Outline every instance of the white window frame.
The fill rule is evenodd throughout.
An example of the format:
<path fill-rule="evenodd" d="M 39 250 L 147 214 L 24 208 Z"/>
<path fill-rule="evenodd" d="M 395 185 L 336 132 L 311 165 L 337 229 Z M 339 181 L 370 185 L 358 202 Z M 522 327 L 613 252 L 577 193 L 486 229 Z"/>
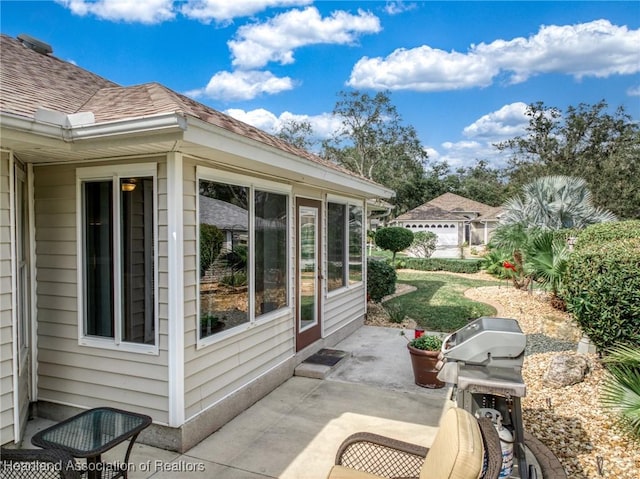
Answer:
<path fill-rule="evenodd" d="M 140 163 L 132 164 L 76 168 L 76 201 L 77 285 L 78 323 L 78 345 L 144 354 L 159 355 L 159 329 L 158 260 L 158 196 L 157 163 Z M 120 210 L 119 191 L 120 179 L 132 177 L 153 177 L 153 231 L 154 293 L 153 315 L 154 321 L 154 345 L 127 342 L 122 340 L 122 321 L 121 310 L 119 306 L 122 293 L 121 288 L 121 271 Z M 114 229 L 114 286 L 114 337 L 110 338 L 86 335 L 85 306 L 84 302 L 85 292 L 84 209 L 83 184 L 92 181 L 109 181 L 113 181 L 114 189 L 113 219 Z"/>
<path fill-rule="evenodd" d="M 328 237 L 329 220 L 328 216 L 329 203 L 346 205 L 345 226 L 345 231 L 347 238 L 345 253 L 343 260 L 344 267 L 346 270 L 346 284 L 329 292 L 328 288 L 328 284 L 326 285 L 327 297 L 330 297 L 341 294 L 348 290 L 356 288 L 361 288 L 364 282 L 365 275 L 366 251 L 365 237 L 366 235 L 366 211 L 364 201 L 328 194 L 326 198 L 325 210 L 327 211 L 326 217 L 324 221 Z M 361 207 L 362 213 L 362 222 L 363 220 L 361 239 L 362 263 L 362 279 L 350 285 L 349 278 L 349 244 L 348 240 L 349 232 L 349 206 Z M 324 270 L 328 272 L 328 251 L 324 252 L 325 259 Z M 329 246 L 325 244 L 325 249 Z"/>
<path fill-rule="evenodd" d="M 293 280 L 291 272 L 292 198 L 293 186 L 262 179 L 197 165 L 196 170 L 196 253 L 196 264 L 198 269 L 200 264 L 200 244 L 199 223 L 200 213 L 199 186 L 201 180 L 249 188 L 249 198 L 248 202 L 249 210 L 249 229 L 248 233 L 249 243 L 248 254 L 249 260 L 247 276 L 249 300 L 248 305 L 248 321 L 232 328 L 218 332 L 204 338 L 200 338 L 200 299 L 199 295 L 200 287 L 200 277 L 199 272 L 196 285 L 197 302 L 196 329 L 197 343 L 196 348 L 200 349 L 238 335 L 259 325 L 267 323 L 281 317 L 293 314 L 293 301 L 291 284 Z M 255 197 L 254 193 L 256 189 L 262 191 L 285 195 L 287 199 L 287 245 L 287 263 L 285 269 L 287 273 L 287 306 L 261 315 L 255 315 L 255 284 L 254 280 L 255 268 Z"/>

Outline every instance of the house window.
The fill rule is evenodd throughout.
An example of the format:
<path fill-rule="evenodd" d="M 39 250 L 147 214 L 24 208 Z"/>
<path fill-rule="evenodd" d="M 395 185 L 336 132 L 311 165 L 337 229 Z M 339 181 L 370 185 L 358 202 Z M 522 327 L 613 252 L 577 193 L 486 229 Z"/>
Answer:
<path fill-rule="evenodd" d="M 349 238 L 349 284 L 354 284 L 362 281 L 363 247 L 363 207 L 349 204 L 349 228 L 348 232 Z"/>
<path fill-rule="evenodd" d="M 255 278 L 254 282 L 256 302 L 255 307 L 255 314 L 259 315 L 288 306 L 287 291 L 287 216 L 288 200 L 286 195 L 270 192 L 256 190 L 254 194 L 255 216 Z"/>
<path fill-rule="evenodd" d="M 199 168 L 199 175 L 207 177 L 198 179 L 199 193 L 198 207 L 199 223 L 199 338 L 203 339 L 221 332 L 225 332 L 246 326 L 262 315 L 288 307 L 289 303 L 288 286 L 288 260 L 289 194 L 242 182 L 247 179 L 230 174 L 224 182 L 210 179 L 221 175 L 206 168 Z"/>
<path fill-rule="evenodd" d="M 130 349 L 144 345 L 140 351 L 156 351 L 145 346 L 157 346 L 156 281 L 157 264 L 156 259 L 155 167 L 118 166 L 118 173 L 101 167 L 78 169 L 80 223 L 79 228 L 79 282 L 82 292 L 79 309 L 82 313 L 81 334 L 83 344 Z"/>
<path fill-rule="evenodd" d="M 328 262 L 327 277 L 328 290 L 331 291 L 346 286 L 345 258 L 347 241 L 346 240 L 346 223 L 347 213 L 346 215 L 347 204 L 329 203 L 327 207 L 327 221 L 328 225 L 327 232 L 327 258 Z"/>
<path fill-rule="evenodd" d="M 327 258 L 328 262 L 327 279 L 328 292 L 350 285 L 362 282 L 363 246 L 363 208 L 359 205 L 329 202 L 327 206 Z"/>

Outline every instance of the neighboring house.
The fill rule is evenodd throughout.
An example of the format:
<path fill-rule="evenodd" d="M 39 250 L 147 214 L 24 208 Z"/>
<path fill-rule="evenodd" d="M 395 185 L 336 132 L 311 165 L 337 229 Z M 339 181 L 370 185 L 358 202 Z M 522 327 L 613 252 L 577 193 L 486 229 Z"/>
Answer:
<path fill-rule="evenodd" d="M 143 442 L 184 452 L 293 375 L 294 367 L 322 347 L 334 345 L 361 325 L 366 311 L 365 230 L 367 201 L 391 196 L 393 192 L 156 83 L 123 87 L 51 55 L 48 46 L 24 36 L 22 40 L 1 36 L 0 145 L 0 444 L 21 440 L 32 403 L 38 415 L 58 420 L 88 407 L 110 406 L 151 414 L 154 424 L 141 438 Z M 233 278 L 200 278 L 200 224 L 217 224 L 230 244 L 234 233 L 240 234 L 245 253 L 222 262 Z"/>
<path fill-rule="evenodd" d="M 463 244 L 472 245 L 488 244 L 491 234 L 498 224 L 498 217 L 501 211 L 501 207 L 494 207 L 451 193 L 446 193 L 434 199 L 393 219 L 389 224 L 409 228 L 412 232 L 429 231 L 435 233 L 437 237 L 437 251 L 434 253 L 434 257 L 454 256 L 459 255 L 459 249 Z"/>

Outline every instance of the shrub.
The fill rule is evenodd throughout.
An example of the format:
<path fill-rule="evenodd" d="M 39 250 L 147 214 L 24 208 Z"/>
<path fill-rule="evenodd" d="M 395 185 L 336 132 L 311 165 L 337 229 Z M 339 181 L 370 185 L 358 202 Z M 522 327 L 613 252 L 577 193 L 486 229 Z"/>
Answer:
<path fill-rule="evenodd" d="M 385 262 L 376 260 L 369 258 L 367 262 L 367 266 L 368 270 L 367 275 L 367 292 L 371 300 L 375 302 L 380 302 L 384 296 L 395 293 L 395 288 L 397 276 L 396 271 L 390 265 Z"/>
<path fill-rule="evenodd" d="M 462 273 L 476 273 L 480 271 L 481 259 L 473 259 L 467 260 L 440 258 L 403 258 L 402 263 L 402 267 L 410 269 L 425 271 L 444 271 Z"/>
<path fill-rule="evenodd" d="M 402 251 L 410 247 L 413 241 L 413 233 L 408 229 L 401 227 L 388 227 L 380 229 L 376 232 L 375 239 L 376 245 L 385 250 L 390 250 L 393 254 L 392 261 L 395 261 L 396 252 Z"/>
<path fill-rule="evenodd" d="M 500 248 L 496 248 L 489 250 L 480 263 L 480 267 L 486 270 L 487 273 L 494 275 L 501 279 L 508 278 L 510 277 L 509 272 L 504 266 L 505 262 L 512 261 L 512 254 Z"/>
<path fill-rule="evenodd" d="M 575 245 L 576 250 L 587 247 L 594 244 L 602 244 L 621 239 L 640 238 L 640 220 L 631 220 L 627 221 L 602 223 L 590 226 L 579 233 L 576 240 Z"/>
<path fill-rule="evenodd" d="M 417 257 L 424 258 L 428 258 L 432 255 L 436 248 L 437 242 L 437 236 L 434 232 L 430 232 L 421 231 L 413 234 L 413 241 L 411 245 L 411 250 Z"/>
<path fill-rule="evenodd" d="M 403 322 L 406 316 L 406 312 L 403 303 L 384 303 L 383 306 L 389 318 L 389 321 L 393 323 L 399 324 Z"/>
<path fill-rule="evenodd" d="M 607 242 L 601 244 L 583 245 L 569 257 L 564 288 L 562 295 L 566 302 L 569 310 L 582 330 L 601 351 L 621 343 L 640 344 L 640 266 L 640 237 Z"/>

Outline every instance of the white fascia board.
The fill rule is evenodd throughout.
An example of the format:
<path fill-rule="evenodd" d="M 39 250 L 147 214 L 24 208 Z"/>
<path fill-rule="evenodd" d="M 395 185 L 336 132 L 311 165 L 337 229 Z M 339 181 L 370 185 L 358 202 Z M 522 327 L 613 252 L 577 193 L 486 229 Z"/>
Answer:
<path fill-rule="evenodd" d="M 341 186 L 340 188 L 359 192 L 368 198 L 390 198 L 395 196 L 395 192 L 382 186 L 324 166 L 263 143 L 192 117 L 187 117 L 188 126 L 184 136 L 185 141 L 204 147 L 249 159 L 258 163 L 262 163 L 271 167 L 276 166 L 281 169 L 296 173 L 291 176 L 300 176 L 305 178 L 310 185 L 315 180 L 322 183 L 328 183 Z"/>

